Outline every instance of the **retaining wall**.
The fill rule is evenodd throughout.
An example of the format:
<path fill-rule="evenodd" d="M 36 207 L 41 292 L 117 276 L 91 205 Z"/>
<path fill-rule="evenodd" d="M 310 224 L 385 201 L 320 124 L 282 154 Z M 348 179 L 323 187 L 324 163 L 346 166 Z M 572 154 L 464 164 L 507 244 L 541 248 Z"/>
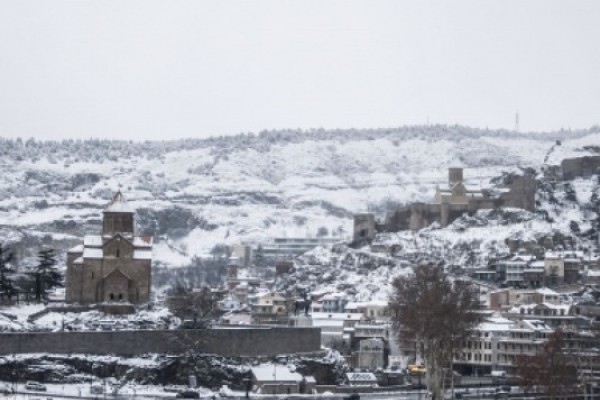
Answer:
<path fill-rule="evenodd" d="M 52 332 L 0 333 L 0 355 L 27 353 L 45 353 L 64 354 L 77 353 L 103 355 L 108 354 L 131 356 L 149 353 L 180 354 L 189 351 L 195 351 L 226 356 L 268 356 L 282 354 L 305 353 L 320 350 L 320 328 L 254 327 L 252 328 L 219 328 L 208 330 L 185 329 L 179 330 L 96 331 L 84 332 Z"/>

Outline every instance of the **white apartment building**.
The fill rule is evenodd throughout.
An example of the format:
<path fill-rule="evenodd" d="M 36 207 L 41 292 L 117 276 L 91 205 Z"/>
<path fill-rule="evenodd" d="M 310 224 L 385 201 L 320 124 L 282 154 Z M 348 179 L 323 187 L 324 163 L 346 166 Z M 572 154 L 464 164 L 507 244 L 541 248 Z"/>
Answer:
<path fill-rule="evenodd" d="M 507 335 L 499 340 L 497 344 L 497 363 L 494 369 L 501 369 L 511 373 L 515 370 L 516 357 L 523 354 L 532 355 L 539 351 L 549 336 L 553 333 L 553 329 L 544 322 L 540 320 L 522 320 L 516 322 L 516 325 L 512 327 L 507 331 Z"/>
<path fill-rule="evenodd" d="M 498 316 L 490 316 L 485 318 L 485 321 L 479 324 L 469 339 L 465 343 L 461 355 L 454 360 L 455 366 L 465 374 L 478 375 L 488 374 L 498 365 L 497 354 L 497 343 L 508 335 L 508 331 L 517 324 L 515 322 Z"/>

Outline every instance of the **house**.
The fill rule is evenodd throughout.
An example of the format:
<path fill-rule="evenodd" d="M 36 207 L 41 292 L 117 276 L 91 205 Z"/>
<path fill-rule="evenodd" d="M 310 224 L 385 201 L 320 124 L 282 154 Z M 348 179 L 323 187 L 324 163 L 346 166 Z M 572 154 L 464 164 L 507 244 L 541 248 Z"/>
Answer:
<path fill-rule="evenodd" d="M 496 263 L 496 269 L 498 278 L 508 286 L 524 287 L 528 284 L 525 280 L 525 270 L 530 268 L 530 264 L 535 261 L 535 257 L 524 253 L 520 253 L 507 260 L 501 260 Z"/>
<path fill-rule="evenodd" d="M 228 312 L 221 316 L 220 321 L 219 319 L 220 324 L 229 325 L 250 325 L 252 322 L 252 317 L 250 313 L 246 311 L 232 311 Z"/>
<path fill-rule="evenodd" d="M 287 324 L 288 318 L 287 302 L 285 298 L 279 294 L 274 292 L 261 293 L 256 297 L 256 301 L 250 305 L 251 309 L 252 319 L 254 324 Z"/>
<path fill-rule="evenodd" d="M 366 369 L 367 370 L 373 371 L 379 368 L 384 368 L 385 364 L 384 356 L 385 344 L 383 340 L 378 338 L 363 339 L 359 343 L 359 347 L 356 367 L 362 370 Z"/>
<path fill-rule="evenodd" d="M 329 313 L 344 313 L 344 308 L 348 301 L 346 295 L 343 293 L 337 292 L 329 293 L 320 298 L 322 312 Z"/>
<path fill-rule="evenodd" d="M 560 294 L 546 287 L 533 290 L 518 290 L 509 288 L 488 292 L 488 302 L 490 310 L 506 310 L 516 304 L 536 304 L 541 303 L 560 304 Z"/>
<path fill-rule="evenodd" d="M 545 267 L 544 261 L 534 261 L 529 263 L 526 267 L 523 272 L 523 280 L 526 286 L 533 288 L 538 288 L 544 285 Z"/>
<path fill-rule="evenodd" d="M 127 203 L 122 193 L 118 191 L 103 212 L 102 230 L 100 235 L 88 235 L 84 237 L 83 243 L 70 249 L 67 254 L 66 289 L 66 302 L 71 303 L 87 304 L 100 303 L 111 305 L 114 309 L 119 305 L 147 303 L 150 299 L 152 251 L 153 241 L 151 236 L 136 236 L 134 221 L 134 211 Z"/>
<path fill-rule="evenodd" d="M 218 309 L 222 311 L 236 311 L 241 309 L 243 305 L 235 295 L 229 295 L 226 296 L 223 300 L 219 301 L 217 304 Z"/>
<path fill-rule="evenodd" d="M 564 281 L 565 276 L 564 263 L 564 259 L 561 254 L 557 253 L 551 253 L 549 252 L 545 254 L 544 262 L 545 276 L 545 280 L 546 286 L 554 286 L 562 284 Z"/>
<path fill-rule="evenodd" d="M 286 365 L 270 364 L 264 364 L 251 367 L 253 387 L 255 392 L 261 394 L 286 394 L 313 393 L 316 382 L 313 376 L 303 377 L 300 373 L 292 371 Z"/>
<path fill-rule="evenodd" d="M 321 328 L 321 341 L 322 345 L 330 347 L 335 344 L 344 341 L 349 345 L 350 339 L 350 333 L 354 331 L 354 327 L 360 322 L 366 320 L 362 313 L 347 314 L 345 313 L 333 313 L 313 312 L 310 316 L 311 324 L 310 326 Z"/>
<path fill-rule="evenodd" d="M 367 302 L 350 302 L 345 306 L 344 311 L 348 313 L 361 313 L 367 318 L 371 320 L 389 320 L 388 309 L 388 301 L 378 301 L 374 300 Z"/>

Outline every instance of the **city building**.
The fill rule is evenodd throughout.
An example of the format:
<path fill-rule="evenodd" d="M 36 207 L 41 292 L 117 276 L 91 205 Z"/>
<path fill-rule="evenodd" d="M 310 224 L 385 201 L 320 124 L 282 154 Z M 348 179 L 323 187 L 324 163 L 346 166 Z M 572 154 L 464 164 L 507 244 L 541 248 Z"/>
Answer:
<path fill-rule="evenodd" d="M 267 293 L 263 293 L 257 296 L 256 301 L 250 304 L 252 318 L 253 324 L 287 324 L 288 318 L 287 302 L 285 298 L 279 294 L 274 292 L 269 292 Z"/>

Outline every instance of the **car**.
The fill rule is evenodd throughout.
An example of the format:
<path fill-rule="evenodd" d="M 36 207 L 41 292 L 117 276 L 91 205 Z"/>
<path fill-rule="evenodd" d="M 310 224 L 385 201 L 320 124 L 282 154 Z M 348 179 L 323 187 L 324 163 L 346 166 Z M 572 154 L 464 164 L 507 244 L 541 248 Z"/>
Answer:
<path fill-rule="evenodd" d="M 360 400 L 360 395 L 357 393 L 353 393 L 351 394 L 342 398 L 345 400 Z"/>
<path fill-rule="evenodd" d="M 200 398 L 200 396 L 198 392 L 193 390 L 186 390 L 179 392 L 176 394 L 176 398 L 191 398 L 196 399 Z"/>
<path fill-rule="evenodd" d="M 34 381 L 27 381 L 25 385 L 25 389 L 27 390 L 34 391 L 44 391 L 44 393 L 47 389 L 46 386 L 38 382 Z"/>
<path fill-rule="evenodd" d="M 407 366 L 408 373 L 412 375 L 423 375 L 426 373 L 426 369 L 424 365 L 422 364 L 416 365 L 418 364 L 411 364 Z"/>

